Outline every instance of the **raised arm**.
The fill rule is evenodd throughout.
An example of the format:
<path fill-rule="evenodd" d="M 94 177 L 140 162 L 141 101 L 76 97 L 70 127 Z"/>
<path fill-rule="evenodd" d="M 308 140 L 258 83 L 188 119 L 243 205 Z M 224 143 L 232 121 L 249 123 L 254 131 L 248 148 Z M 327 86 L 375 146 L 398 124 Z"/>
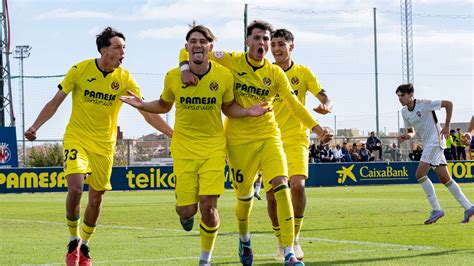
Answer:
<path fill-rule="evenodd" d="M 182 48 L 179 54 L 179 63 L 181 74 L 181 79 L 183 83 L 190 86 L 194 86 L 198 83 L 199 79 L 196 75 L 192 73 L 189 67 L 189 55 L 186 49 Z M 238 52 L 231 53 L 220 51 L 210 51 L 209 56 L 210 60 L 218 63 L 230 69 L 233 67 L 234 63 L 233 63 L 237 58 Z"/>
<path fill-rule="evenodd" d="M 61 90 L 59 90 L 51 100 L 47 103 L 46 104 L 41 111 L 33 124 L 24 134 L 27 139 L 33 142 L 36 138 L 36 134 L 37 130 L 55 114 L 58 108 L 62 103 L 67 96 L 68 95 Z"/>

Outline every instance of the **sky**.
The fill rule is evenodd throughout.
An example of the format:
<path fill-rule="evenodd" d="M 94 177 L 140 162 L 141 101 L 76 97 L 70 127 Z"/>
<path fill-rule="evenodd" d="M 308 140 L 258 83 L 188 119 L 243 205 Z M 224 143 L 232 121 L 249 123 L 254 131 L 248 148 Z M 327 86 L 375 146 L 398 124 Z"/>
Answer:
<path fill-rule="evenodd" d="M 183 0 L 168 1 L 112 0 L 91 1 L 87 0 L 8 0 L 11 32 L 11 51 L 17 45 L 30 45 L 32 49 L 29 57 L 23 61 L 24 76 L 41 76 L 64 75 L 72 65 L 83 60 L 99 56 L 95 43 L 95 35 L 107 26 L 112 26 L 126 35 L 126 56 L 123 66 L 133 74 L 142 88 L 143 95 L 148 99 L 157 99 L 161 93 L 163 78 L 167 71 L 177 66 L 179 50 L 184 46 L 184 36 L 193 20 L 210 28 L 218 38 L 214 50 L 243 51 L 244 4 L 249 3 L 249 19 L 266 19 L 276 27 L 285 27 L 295 32 L 296 48 L 293 54 L 294 61 L 310 67 L 334 103 L 333 113 L 321 118 L 313 113 L 321 123 L 335 129 L 356 128 L 366 133 L 376 128 L 376 107 L 374 73 L 373 8 L 377 7 L 379 85 L 378 96 L 380 131 L 390 132 L 397 130 L 399 123 L 398 111 L 400 107 L 394 93 L 395 87 L 402 83 L 399 1 L 383 1 L 287 0 L 259 1 L 203 0 L 199 1 Z M 419 0 L 413 1 L 414 27 L 414 51 L 415 95 L 419 98 L 453 100 L 455 107 L 453 122 L 467 121 L 474 112 L 473 106 L 474 0 Z M 22 127 L 21 114 L 25 114 L 25 128 L 31 125 L 44 104 L 54 95 L 61 78 L 25 80 L 25 111 L 19 108 L 21 101 L 18 79 L 12 83 L 15 112 L 19 136 Z M 126 138 L 135 138 L 155 131 L 130 107 L 124 106 L 119 117 L 119 124 Z M 70 98 L 38 133 L 40 139 L 61 139 L 70 112 Z M 10 58 L 12 76 L 19 76 L 19 60 Z M 310 109 L 318 104 L 314 97 L 308 97 L 307 106 Z M 174 110 L 166 117 L 170 124 L 174 123 Z M 273 61 L 270 51 L 266 58 Z M 440 112 L 440 120 L 444 119 L 444 112 Z"/>

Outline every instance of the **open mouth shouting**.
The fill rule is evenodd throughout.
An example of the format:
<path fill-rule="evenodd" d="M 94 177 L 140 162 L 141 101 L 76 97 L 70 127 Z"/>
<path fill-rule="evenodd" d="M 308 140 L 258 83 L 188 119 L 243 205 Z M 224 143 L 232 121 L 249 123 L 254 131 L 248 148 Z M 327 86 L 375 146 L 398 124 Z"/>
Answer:
<path fill-rule="evenodd" d="M 192 58 L 194 63 L 199 64 L 203 62 L 204 58 L 204 51 L 200 50 L 197 50 L 192 52 Z"/>

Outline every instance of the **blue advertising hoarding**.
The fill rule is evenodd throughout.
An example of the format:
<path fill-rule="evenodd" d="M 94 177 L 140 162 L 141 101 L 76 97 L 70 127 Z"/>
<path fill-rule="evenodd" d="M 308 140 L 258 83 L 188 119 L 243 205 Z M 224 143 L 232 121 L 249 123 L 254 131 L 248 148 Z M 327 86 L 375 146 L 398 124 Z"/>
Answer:
<path fill-rule="evenodd" d="M 17 148 L 16 131 L 16 127 L 0 127 L 0 168 L 5 168 L 18 167 L 18 155 Z"/>
<path fill-rule="evenodd" d="M 306 183 L 307 187 L 324 186 L 343 186 L 376 185 L 405 184 L 417 183 L 415 174 L 418 162 L 411 162 L 377 163 L 335 163 L 309 164 L 309 177 Z M 67 183 L 62 167 L 55 167 L 51 168 L 6 168 L 0 169 L 0 193 L 48 192 L 67 191 Z M 111 182 L 114 190 L 151 190 L 174 189 L 175 185 L 175 176 L 172 170 L 172 166 L 158 166 L 154 167 L 113 167 Z M 448 168 L 454 180 L 459 183 L 474 183 L 474 161 L 455 161 L 448 163 Z M 226 188 L 231 188 L 231 182 L 227 168 L 224 173 Z M 432 169 L 428 176 L 436 183 L 440 182 Z"/>

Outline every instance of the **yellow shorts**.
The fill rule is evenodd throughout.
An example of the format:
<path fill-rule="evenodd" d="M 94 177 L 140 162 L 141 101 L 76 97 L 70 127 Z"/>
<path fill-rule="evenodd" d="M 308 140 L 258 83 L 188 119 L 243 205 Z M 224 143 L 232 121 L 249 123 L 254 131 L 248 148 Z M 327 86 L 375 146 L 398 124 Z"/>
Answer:
<path fill-rule="evenodd" d="M 263 178 L 262 182 L 265 190 L 267 193 L 272 187 L 269 181 L 278 176 L 288 176 L 288 172 L 286 159 L 281 140 L 277 138 L 269 138 L 269 139 L 257 141 L 250 143 L 239 145 L 228 145 L 229 165 L 233 188 L 238 198 L 244 199 L 253 197 L 253 186 L 257 176 L 257 171 L 260 170 L 262 174 Z"/>
<path fill-rule="evenodd" d="M 63 147 L 64 163 L 64 171 L 65 175 L 74 174 L 88 174 L 84 182 L 97 191 L 111 190 L 112 188 L 110 181 L 113 163 L 113 154 L 109 155 L 103 155 L 88 151 L 83 148 L 81 144 L 74 142 L 65 142 Z"/>
<path fill-rule="evenodd" d="M 176 195 L 177 205 L 182 206 L 190 205 L 198 203 L 200 195 L 219 195 L 223 194 L 224 190 L 225 174 L 224 176 L 225 158 L 221 157 L 211 157 L 213 158 L 200 159 L 196 160 L 190 159 L 174 159 L 174 163 L 173 170 L 175 175 L 176 181 L 175 191 Z"/>
<path fill-rule="evenodd" d="M 306 180 L 308 177 L 308 169 L 309 151 L 307 143 L 289 144 L 284 143 L 283 145 L 287 160 L 288 166 L 288 174 L 291 181 L 291 176 L 301 175 L 305 176 Z"/>

